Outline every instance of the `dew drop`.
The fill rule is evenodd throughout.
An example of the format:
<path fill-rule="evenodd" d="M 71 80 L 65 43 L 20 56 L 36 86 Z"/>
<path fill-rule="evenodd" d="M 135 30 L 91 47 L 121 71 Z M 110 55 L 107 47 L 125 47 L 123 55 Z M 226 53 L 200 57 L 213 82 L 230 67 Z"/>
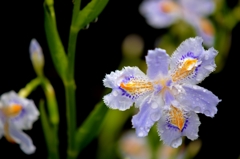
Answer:
<path fill-rule="evenodd" d="M 115 89 L 112 93 L 114 97 L 115 95 L 115 98 L 118 94 L 118 93 Z"/>
<path fill-rule="evenodd" d="M 204 90 L 203 88 L 203 92 L 206 92 L 205 88 Z"/>
<path fill-rule="evenodd" d="M 209 55 L 207 54 L 206 53 L 204 58 L 206 59 L 204 60 L 208 60 L 209 59 Z"/>
<path fill-rule="evenodd" d="M 182 139 L 180 138 L 182 137 L 178 138 L 172 141 L 171 146 L 174 148 L 176 148 L 182 144 Z"/>
<path fill-rule="evenodd" d="M 207 70 L 212 72 L 213 70 L 214 72 L 214 67 L 209 65 L 210 66 L 207 66 L 203 67 Z"/>
<path fill-rule="evenodd" d="M 151 105 L 152 108 L 154 109 L 158 108 L 158 104 L 155 102 L 154 101 Z"/>
<path fill-rule="evenodd" d="M 139 138 L 140 137 L 143 137 L 144 135 L 144 133 L 142 131 L 138 133 Z"/>
<path fill-rule="evenodd" d="M 193 85 L 193 89 L 197 89 L 199 88 L 195 85 Z"/>
<path fill-rule="evenodd" d="M 204 113 L 206 116 L 210 116 L 210 111 L 209 110 L 205 110 Z"/>
<path fill-rule="evenodd" d="M 201 108 L 197 106 L 197 107 L 194 108 L 194 109 L 198 114 L 201 110 Z"/>
<path fill-rule="evenodd" d="M 160 117 L 158 113 L 154 113 L 151 115 L 151 119 L 154 121 L 155 121 L 159 120 L 159 116 Z"/>
<path fill-rule="evenodd" d="M 197 77 L 196 79 L 199 83 L 202 79 L 200 77 Z"/>
<path fill-rule="evenodd" d="M 146 127 L 145 131 L 146 130 L 148 133 L 150 129 L 150 128 L 151 127 Z"/>

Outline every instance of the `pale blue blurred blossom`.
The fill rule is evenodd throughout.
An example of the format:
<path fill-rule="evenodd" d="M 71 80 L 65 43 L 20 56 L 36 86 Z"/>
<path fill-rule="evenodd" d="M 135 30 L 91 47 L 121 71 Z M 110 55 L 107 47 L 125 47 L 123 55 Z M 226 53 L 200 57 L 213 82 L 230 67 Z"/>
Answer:
<path fill-rule="evenodd" d="M 132 121 L 133 127 L 136 128 L 136 132 L 139 137 L 147 136 L 150 129 L 154 124 L 156 122 L 158 122 L 158 132 L 164 143 L 175 148 L 181 145 L 182 141 L 182 136 L 187 136 L 189 139 L 194 140 L 198 138 L 198 129 L 200 122 L 196 113 L 202 113 L 207 116 L 212 117 L 216 114 L 217 110 L 216 105 L 221 101 L 213 93 L 201 87 L 196 85 L 202 81 L 206 77 L 215 70 L 215 58 L 218 52 L 213 48 L 205 50 L 202 45 L 203 39 L 200 37 L 186 39 L 176 50 L 170 58 L 164 49 L 157 48 L 154 50 L 149 50 L 146 57 L 146 61 L 148 68 L 146 75 L 136 67 L 126 67 L 119 71 L 112 72 L 106 75 L 105 79 L 103 80 L 104 86 L 112 89 L 112 92 L 104 97 L 104 101 L 107 106 L 113 109 L 118 109 L 123 111 L 130 108 L 134 103 L 140 110 L 137 114 L 133 116 Z"/>
<path fill-rule="evenodd" d="M 139 9 L 140 13 L 146 18 L 147 23 L 151 26 L 155 28 L 163 28 L 168 27 L 174 23 L 178 21 L 177 20 L 181 19 L 185 21 L 194 27 L 196 31 L 196 33 L 204 39 L 204 44 L 208 45 L 209 46 L 213 45 L 214 39 L 214 28 L 212 24 L 206 17 L 207 16 L 213 13 L 213 12 L 215 8 L 215 4 L 213 0 L 144 0 L 140 6 Z"/>
<path fill-rule="evenodd" d="M 141 138 L 137 137 L 133 131 L 128 131 L 124 133 L 120 139 L 119 144 L 119 150 L 123 158 L 138 159 L 147 159 L 151 158 L 151 153 L 150 148 L 148 144 L 148 142 L 146 138 Z"/>
<path fill-rule="evenodd" d="M 14 91 L 11 91 L 0 96 L 0 138 L 4 135 L 8 141 L 14 143 L 18 143 L 23 152 L 27 154 L 31 154 L 35 152 L 35 146 L 34 146 L 30 137 L 21 130 L 28 130 L 32 128 L 32 124 L 38 119 L 39 113 L 33 101 L 18 96 Z"/>

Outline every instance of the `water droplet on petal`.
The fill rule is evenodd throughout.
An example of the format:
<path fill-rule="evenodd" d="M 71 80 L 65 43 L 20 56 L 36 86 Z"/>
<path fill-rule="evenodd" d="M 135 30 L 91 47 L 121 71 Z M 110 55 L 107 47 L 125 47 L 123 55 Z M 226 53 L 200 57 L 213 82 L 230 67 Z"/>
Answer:
<path fill-rule="evenodd" d="M 205 60 L 208 60 L 209 59 L 209 55 L 207 54 L 205 54 Z"/>
<path fill-rule="evenodd" d="M 160 116 L 159 113 L 154 113 L 151 115 L 151 119 L 154 121 L 158 121 Z"/>
<path fill-rule="evenodd" d="M 171 146 L 174 148 L 176 148 L 182 144 L 182 138 L 180 138 L 182 137 L 178 138 L 172 141 Z"/>
<path fill-rule="evenodd" d="M 143 137 L 144 135 L 144 133 L 142 131 L 138 133 L 139 138 L 140 137 Z"/>
<path fill-rule="evenodd" d="M 210 116 L 210 111 L 209 110 L 205 110 L 204 113 L 206 116 Z"/>
<path fill-rule="evenodd" d="M 210 66 L 205 66 L 204 68 L 209 71 L 212 71 L 210 72 L 214 71 L 215 68 L 214 67 L 209 65 Z"/>
<path fill-rule="evenodd" d="M 151 105 L 152 108 L 154 109 L 158 108 L 158 104 L 155 102 L 154 101 Z"/>
<path fill-rule="evenodd" d="M 205 88 L 204 90 L 203 88 L 203 92 L 206 92 Z"/>
<path fill-rule="evenodd" d="M 193 85 L 193 89 L 197 89 L 199 88 L 195 85 Z"/>
<path fill-rule="evenodd" d="M 113 90 L 112 94 L 114 95 L 112 96 L 117 96 L 118 94 L 119 93 L 115 90 Z"/>
<path fill-rule="evenodd" d="M 148 133 L 150 129 L 150 127 L 147 127 L 145 129 Z"/>
<path fill-rule="evenodd" d="M 194 108 L 195 112 L 199 113 L 200 111 L 201 113 L 201 108 L 197 106 L 197 107 Z"/>

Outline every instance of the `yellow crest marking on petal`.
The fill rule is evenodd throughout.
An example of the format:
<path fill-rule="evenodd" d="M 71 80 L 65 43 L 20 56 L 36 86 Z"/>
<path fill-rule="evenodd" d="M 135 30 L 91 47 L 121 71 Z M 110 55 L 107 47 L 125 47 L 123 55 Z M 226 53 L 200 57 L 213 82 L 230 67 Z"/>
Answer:
<path fill-rule="evenodd" d="M 5 137 L 7 140 L 8 141 L 12 143 L 16 143 L 12 137 L 10 136 L 9 129 L 9 125 L 7 121 L 4 126 L 4 133 Z"/>
<path fill-rule="evenodd" d="M 178 10 L 179 8 L 178 4 L 175 3 L 171 1 L 162 1 L 164 2 L 160 3 L 160 8 L 163 12 L 168 13 L 170 13 Z"/>
<path fill-rule="evenodd" d="M 9 117 L 13 117 L 18 115 L 21 111 L 22 110 L 22 106 L 18 104 L 13 104 L 8 107 L 6 107 L 2 108 L 3 113 L 7 116 Z"/>
<path fill-rule="evenodd" d="M 136 80 L 134 79 L 132 80 L 127 83 L 120 83 L 120 87 L 128 92 L 132 94 L 136 93 L 139 94 L 153 90 L 153 86 L 152 83 L 144 80 Z"/>
<path fill-rule="evenodd" d="M 179 129 L 181 132 L 184 126 L 185 122 L 185 120 L 184 113 L 179 109 L 173 106 L 171 106 L 171 109 L 169 113 L 170 119 L 171 124 L 179 128 Z"/>
<path fill-rule="evenodd" d="M 197 59 L 187 59 L 182 63 L 183 64 L 178 67 L 179 69 L 175 71 L 175 72 L 172 76 L 172 80 L 175 82 L 184 78 L 185 78 L 192 73 L 193 73 L 194 69 L 195 71 L 196 65 L 198 61 Z"/>

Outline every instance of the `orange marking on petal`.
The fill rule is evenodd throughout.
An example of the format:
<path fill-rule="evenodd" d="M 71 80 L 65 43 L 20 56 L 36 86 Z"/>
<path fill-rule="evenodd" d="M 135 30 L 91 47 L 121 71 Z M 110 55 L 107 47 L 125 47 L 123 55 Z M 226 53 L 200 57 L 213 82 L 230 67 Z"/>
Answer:
<path fill-rule="evenodd" d="M 202 28 L 203 32 L 209 35 L 213 35 L 215 31 L 214 28 L 210 22 L 206 19 L 201 19 L 200 22 L 200 27 Z"/>
<path fill-rule="evenodd" d="M 179 128 L 179 129 L 181 132 L 183 128 L 185 123 L 185 118 L 183 112 L 179 109 L 173 106 L 171 106 L 171 109 L 169 113 L 170 117 L 170 120 L 171 124 L 172 124 Z"/>
<path fill-rule="evenodd" d="M 153 90 L 153 86 L 151 82 L 146 81 L 142 80 L 133 80 L 127 83 L 126 84 L 122 82 L 121 84 L 120 82 L 120 87 L 130 93 L 143 93 L 148 91 Z"/>
<path fill-rule="evenodd" d="M 180 67 L 179 65 L 179 69 L 172 75 L 172 79 L 174 82 L 182 79 L 187 77 L 189 75 L 195 70 L 196 66 L 196 65 L 198 61 L 197 59 L 186 59 Z"/>
<path fill-rule="evenodd" d="M 10 136 L 9 129 L 9 125 L 7 121 L 4 126 L 4 133 L 5 137 L 7 140 L 8 141 L 12 143 L 16 143 L 12 137 Z"/>
<path fill-rule="evenodd" d="M 175 3 L 171 1 L 165 1 L 161 3 L 160 4 L 160 8 L 163 12 L 168 13 L 173 12 L 178 10 L 179 8 L 178 4 Z"/>
<path fill-rule="evenodd" d="M 17 104 L 13 104 L 8 107 L 6 107 L 2 108 L 3 113 L 7 116 L 11 117 L 16 116 L 21 112 L 22 108 L 22 106 Z"/>

